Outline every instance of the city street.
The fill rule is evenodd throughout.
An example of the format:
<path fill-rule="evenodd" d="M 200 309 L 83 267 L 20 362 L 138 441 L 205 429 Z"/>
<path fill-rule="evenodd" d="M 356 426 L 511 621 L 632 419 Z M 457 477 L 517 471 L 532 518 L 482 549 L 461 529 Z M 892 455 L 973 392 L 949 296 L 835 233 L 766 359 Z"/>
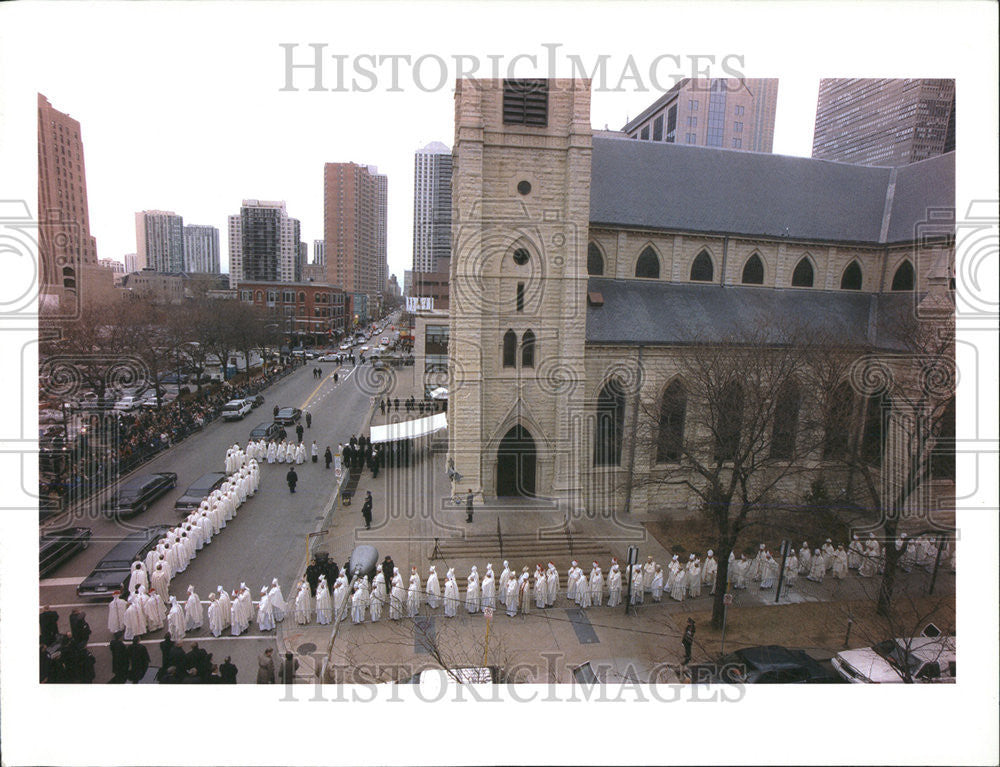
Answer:
<path fill-rule="evenodd" d="M 314 438 L 320 451 L 320 463 L 313 465 L 309 459 L 297 469 L 299 480 L 295 495 L 290 494 L 284 478 L 289 465 L 262 463 L 260 491 L 241 506 L 237 515 L 171 582 L 171 594 L 183 602 L 190 583 L 204 602 L 220 583 L 230 592 L 244 581 L 256 600 L 260 587 L 277 578 L 286 597 L 304 561 L 307 534 L 315 530 L 336 485 L 333 470 L 325 471 L 322 454 L 328 444 L 333 449 L 359 431 L 368 414 L 370 393 L 364 390 L 365 370 L 311 361 L 263 392 L 266 402 L 238 422 L 218 420 L 143 466 L 135 473 L 170 471 L 178 473 L 177 487 L 154 502 L 150 509 L 125 523 L 136 528 L 159 524 L 176 524 L 181 518 L 173 503 L 203 473 L 222 470 L 226 449 L 235 443 L 245 447 L 250 430 L 260 423 L 271 422 L 274 405 L 297 407 L 312 414 L 312 425 L 302 436 L 308 450 Z M 108 518 L 64 520 L 46 529 L 56 530 L 65 525 L 83 525 L 94 530 L 90 545 L 40 582 L 40 605 L 50 604 L 60 615 L 60 630 L 68 631 L 68 615 L 75 605 L 83 608 L 91 628 L 90 649 L 96 659 L 96 682 L 107 682 L 110 677 L 106 601 L 87 602 L 76 597 L 75 587 L 128 530 Z M 256 673 L 256 657 L 265 647 L 274 645 L 274 633 L 261 637 L 254 623 L 244 636 L 212 638 L 206 628 L 189 634 L 211 653 L 216 664 L 229 654 L 240 671 L 239 682 L 252 682 Z M 160 663 L 156 646 L 164 631 L 144 635 L 154 666 Z M 312 370 L 322 368 L 322 380 L 313 377 Z M 286 427 L 292 440 L 295 436 L 294 427 Z"/>

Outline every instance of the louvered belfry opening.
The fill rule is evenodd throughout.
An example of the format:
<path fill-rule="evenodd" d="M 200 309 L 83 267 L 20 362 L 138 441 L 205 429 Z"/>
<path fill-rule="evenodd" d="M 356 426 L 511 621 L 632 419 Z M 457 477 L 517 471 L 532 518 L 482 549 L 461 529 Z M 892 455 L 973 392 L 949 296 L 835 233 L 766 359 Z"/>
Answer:
<path fill-rule="evenodd" d="M 503 123 L 508 124 L 515 124 L 540 127 L 547 127 L 548 89 L 548 81 L 544 79 L 509 79 L 504 81 L 503 104 Z"/>

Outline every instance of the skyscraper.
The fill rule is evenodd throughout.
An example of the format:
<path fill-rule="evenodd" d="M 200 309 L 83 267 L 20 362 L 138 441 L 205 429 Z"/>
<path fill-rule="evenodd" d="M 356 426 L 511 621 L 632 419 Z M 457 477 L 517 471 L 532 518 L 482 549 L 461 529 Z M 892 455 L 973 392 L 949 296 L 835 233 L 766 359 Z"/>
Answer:
<path fill-rule="evenodd" d="M 161 273 L 180 273 L 185 269 L 184 246 L 184 232 L 183 217 L 169 211 L 148 210 L 135 213 L 137 255 L 144 262 L 145 267 Z"/>
<path fill-rule="evenodd" d="M 239 281 L 258 281 L 295 282 L 299 257 L 300 221 L 288 217 L 284 201 L 262 201 L 244 200 L 239 214 L 229 216 L 230 287 L 234 289 Z"/>
<path fill-rule="evenodd" d="M 884 79 L 833 78 L 821 80 L 817 106 L 812 157 L 863 165 L 898 166 L 920 161 L 954 149 L 954 131 L 955 81 L 948 79 Z"/>
<path fill-rule="evenodd" d="M 100 291 L 111 286 L 111 272 L 98 266 L 96 239 L 90 234 L 86 178 L 81 128 L 78 121 L 52 107 L 47 98 L 38 93 L 38 165 L 39 261 L 40 309 L 45 313 L 67 317 L 74 315 L 85 292 L 92 287 L 90 298 L 98 299 Z"/>
<path fill-rule="evenodd" d="M 219 233 L 218 228 L 209 225 L 184 225 L 183 230 L 184 258 L 184 272 L 198 272 L 219 274 L 220 270 Z"/>
<path fill-rule="evenodd" d="M 325 253 L 325 244 L 324 240 L 313 240 L 313 258 L 311 263 L 314 265 L 321 265 L 325 266 L 326 262 Z"/>
<path fill-rule="evenodd" d="M 413 236 L 413 271 L 424 272 L 437 272 L 436 260 L 451 257 L 451 215 L 452 199 L 451 194 L 452 160 L 451 150 L 440 142 L 432 142 L 414 154 L 414 213 Z"/>
<path fill-rule="evenodd" d="M 377 168 L 349 163 L 327 163 L 324 168 L 324 233 L 327 282 L 342 287 L 347 293 L 374 298 L 384 291 L 388 272 L 386 242 L 387 220 L 387 177 L 377 174 Z M 366 302 L 355 300 L 354 307 L 363 307 Z"/>
<path fill-rule="evenodd" d="M 739 79 L 733 78 L 695 79 L 685 78 L 622 128 L 630 138 L 660 142 L 763 152 L 772 152 L 778 80 L 759 78 Z"/>
<path fill-rule="evenodd" d="M 139 260 L 138 254 L 131 253 L 129 254 L 125 254 L 124 258 L 125 272 L 129 274 L 142 270 L 146 264 Z"/>

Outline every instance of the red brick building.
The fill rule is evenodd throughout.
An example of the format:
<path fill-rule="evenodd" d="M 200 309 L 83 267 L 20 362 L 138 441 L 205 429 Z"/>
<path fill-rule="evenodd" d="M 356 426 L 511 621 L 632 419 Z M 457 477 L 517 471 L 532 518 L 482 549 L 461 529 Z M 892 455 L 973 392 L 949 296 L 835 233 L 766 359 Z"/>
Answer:
<path fill-rule="evenodd" d="M 344 292 L 341 288 L 324 283 L 307 282 L 299 283 L 283 283 L 263 281 L 248 282 L 240 281 L 237 286 L 238 296 L 240 300 L 262 308 L 276 317 L 284 332 L 294 334 L 299 342 L 310 344 L 320 344 L 343 335 L 352 318 L 350 295 Z"/>

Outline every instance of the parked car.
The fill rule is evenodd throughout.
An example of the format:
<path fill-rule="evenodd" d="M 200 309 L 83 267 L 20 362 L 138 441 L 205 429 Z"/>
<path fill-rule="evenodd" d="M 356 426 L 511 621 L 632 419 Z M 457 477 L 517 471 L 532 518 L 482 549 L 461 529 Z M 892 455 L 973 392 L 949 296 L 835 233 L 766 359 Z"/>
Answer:
<path fill-rule="evenodd" d="M 387 347 L 390 342 L 388 336 L 383 336 L 381 339 L 381 344 Z"/>
<path fill-rule="evenodd" d="M 175 510 L 189 512 L 198 508 L 203 500 L 222 484 L 227 479 L 227 474 L 223 472 L 210 472 L 199 477 L 175 502 Z"/>
<path fill-rule="evenodd" d="M 86 527 L 73 527 L 40 535 L 39 546 L 39 576 L 43 577 L 55 569 L 65 561 L 88 546 L 93 531 Z"/>
<path fill-rule="evenodd" d="M 251 431 L 249 436 L 251 440 L 280 441 L 287 438 L 287 431 L 277 423 L 261 423 Z"/>
<path fill-rule="evenodd" d="M 774 645 L 740 649 L 723 657 L 713 664 L 692 664 L 687 668 L 691 683 L 773 684 L 792 683 L 835 683 L 840 681 L 836 675 L 826 669 L 803 651 Z"/>
<path fill-rule="evenodd" d="M 347 342 L 340 344 L 339 349 L 342 351 L 348 351 L 352 348 L 352 344 L 350 342 Z"/>
<path fill-rule="evenodd" d="M 301 417 L 301 410 L 293 407 L 285 407 L 280 409 L 274 419 L 275 423 L 286 425 L 291 425 L 298 421 Z"/>
<path fill-rule="evenodd" d="M 175 372 L 164 373 L 159 376 L 159 381 L 163 384 L 179 385 L 188 381 L 189 377 Z"/>
<path fill-rule="evenodd" d="M 130 577 L 130 570 L 133 562 L 144 557 L 171 528 L 165 525 L 157 525 L 131 533 L 114 546 L 111 550 L 97 565 L 88 577 L 77 586 L 77 596 L 84 598 L 105 598 L 117 590 L 125 591 Z"/>
<path fill-rule="evenodd" d="M 106 504 L 104 509 L 116 516 L 129 516 L 143 512 L 159 497 L 177 485 L 177 474 L 172 472 L 159 472 L 142 474 L 135 476 L 121 484 Z"/>
<path fill-rule="evenodd" d="M 136 409 L 140 407 L 142 402 L 142 398 L 135 395 L 123 395 L 115 404 L 113 408 L 115 410 L 128 412 Z"/>
<path fill-rule="evenodd" d="M 956 651 L 955 638 L 950 636 L 924 636 L 906 639 L 902 638 L 886 640 L 871 647 L 842 651 L 830 660 L 836 672 L 847 681 L 853 683 L 903 683 L 907 676 L 915 683 L 956 683 Z"/>
<path fill-rule="evenodd" d="M 224 421 L 239 420 L 246 416 L 252 409 L 252 405 L 250 401 L 246 399 L 233 399 L 223 405 L 221 415 Z"/>
<path fill-rule="evenodd" d="M 318 361 L 323 362 L 336 362 L 338 359 L 338 355 L 332 353 L 328 353 L 320 357 Z"/>
<path fill-rule="evenodd" d="M 265 403 L 265 397 L 261 394 L 256 394 L 246 399 L 251 403 L 252 410 L 256 408 Z"/>

